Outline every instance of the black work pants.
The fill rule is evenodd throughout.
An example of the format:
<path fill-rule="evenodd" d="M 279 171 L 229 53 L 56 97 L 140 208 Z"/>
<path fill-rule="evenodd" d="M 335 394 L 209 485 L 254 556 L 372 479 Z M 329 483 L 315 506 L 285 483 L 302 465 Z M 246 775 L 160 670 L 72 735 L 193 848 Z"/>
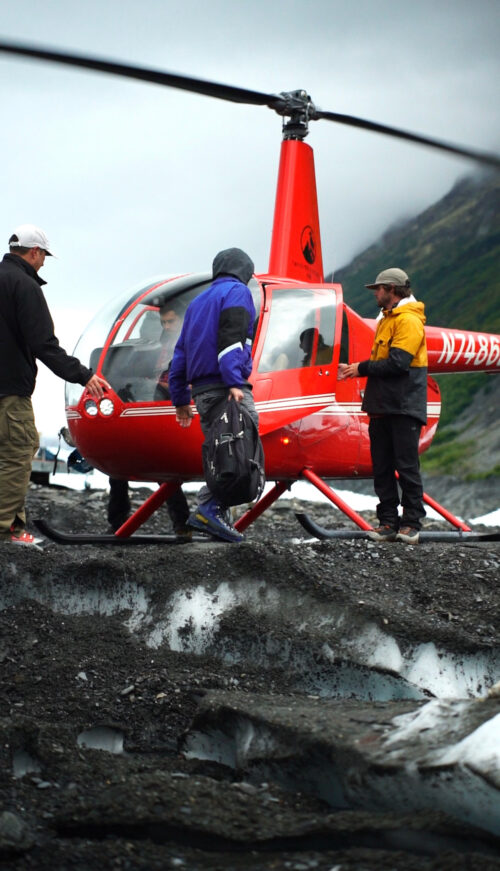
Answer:
<path fill-rule="evenodd" d="M 113 478 L 109 478 L 110 489 L 110 493 L 108 505 L 108 520 L 114 532 L 126 521 L 130 514 L 131 508 L 128 485 L 128 481 Z M 171 522 L 175 531 L 182 530 L 186 525 L 189 514 L 189 508 L 186 497 L 181 488 L 178 488 L 167 501 L 167 508 Z"/>
<path fill-rule="evenodd" d="M 396 529 L 400 526 L 409 526 L 417 529 L 421 529 L 421 521 L 425 514 L 423 503 L 423 490 L 420 472 L 418 449 L 421 427 L 421 423 L 415 418 L 403 415 L 388 415 L 370 418 L 369 427 L 370 444 L 374 478 L 374 488 L 379 500 L 376 511 L 380 525 L 388 525 Z M 399 476 L 399 485 L 402 493 L 400 501 L 397 481 L 395 475 L 396 470 Z M 402 510 L 401 521 L 398 516 L 398 508 L 401 500 Z"/>
<path fill-rule="evenodd" d="M 110 492 L 108 504 L 108 521 L 115 532 L 129 518 L 131 507 L 128 489 L 128 481 L 114 478 L 109 478 Z"/>

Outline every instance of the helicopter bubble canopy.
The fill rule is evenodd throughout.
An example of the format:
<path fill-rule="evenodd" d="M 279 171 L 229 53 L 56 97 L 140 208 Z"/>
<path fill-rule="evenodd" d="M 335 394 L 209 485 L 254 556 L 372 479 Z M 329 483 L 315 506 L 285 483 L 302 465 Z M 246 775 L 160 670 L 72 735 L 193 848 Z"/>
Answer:
<path fill-rule="evenodd" d="M 125 402 L 164 400 L 169 398 L 168 393 L 161 389 L 161 377 L 170 361 L 182 325 L 185 312 L 190 302 L 213 282 L 211 273 L 189 274 L 179 278 L 165 277 L 150 281 L 113 299 L 102 308 L 84 331 L 74 350 L 74 355 L 94 372 L 99 371 L 107 379 L 118 396 Z M 67 382 L 65 392 L 66 406 L 77 406 L 82 392 L 81 385 Z M 262 291 L 258 281 L 252 277 L 249 284 L 258 316 L 260 312 Z M 170 311 L 175 313 L 174 323 L 163 326 L 160 310 L 171 305 Z"/>

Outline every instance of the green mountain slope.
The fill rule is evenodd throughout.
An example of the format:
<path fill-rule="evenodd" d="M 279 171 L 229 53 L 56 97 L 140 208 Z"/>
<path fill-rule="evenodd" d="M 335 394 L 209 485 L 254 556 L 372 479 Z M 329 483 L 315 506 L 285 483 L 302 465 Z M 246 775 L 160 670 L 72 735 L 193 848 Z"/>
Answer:
<path fill-rule="evenodd" d="M 425 303 L 428 324 L 487 332 L 500 333 L 500 178 L 496 175 L 463 179 L 441 200 L 416 217 L 392 227 L 374 244 L 353 259 L 351 263 L 326 277 L 342 284 L 346 303 L 363 316 L 374 317 L 377 311 L 372 294 L 364 285 L 374 280 L 379 271 L 390 266 L 399 266 L 409 273 L 415 295 Z M 450 375 L 438 377 L 443 404 L 439 435 L 424 462 L 437 472 L 441 471 L 457 448 L 455 442 L 461 431 L 461 419 L 474 401 L 476 440 L 481 429 L 481 408 L 488 409 L 483 428 L 491 428 L 491 414 L 498 420 L 500 413 L 486 399 L 491 393 L 493 376 L 478 373 L 469 375 Z M 470 444 L 467 474 L 498 474 L 499 452 L 477 450 Z"/>
<path fill-rule="evenodd" d="M 440 201 L 416 217 L 388 230 L 376 243 L 356 257 L 349 265 L 335 272 L 334 280 L 342 283 L 347 304 L 364 316 L 373 316 L 375 310 L 372 295 L 364 286 L 375 279 L 378 272 L 390 266 L 399 266 L 409 273 L 416 295 L 426 303 L 427 323 L 500 333 L 500 176 L 463 179 Z"/>

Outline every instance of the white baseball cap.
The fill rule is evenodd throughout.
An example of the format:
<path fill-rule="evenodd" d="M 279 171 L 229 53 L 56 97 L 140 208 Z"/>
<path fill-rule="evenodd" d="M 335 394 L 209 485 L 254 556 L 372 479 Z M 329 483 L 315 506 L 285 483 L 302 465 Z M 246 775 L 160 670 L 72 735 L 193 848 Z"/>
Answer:
<path fill-rule="evenodd" d="M 31 248 L 38 247 L 42 249 L 50 256 L 55 256 L 51 248 L 49 241 L 45 233 L 38 227 L 32 224 L 23 224 L 15 229 L 9 240 L 9 247 L 22 247 Z"/>

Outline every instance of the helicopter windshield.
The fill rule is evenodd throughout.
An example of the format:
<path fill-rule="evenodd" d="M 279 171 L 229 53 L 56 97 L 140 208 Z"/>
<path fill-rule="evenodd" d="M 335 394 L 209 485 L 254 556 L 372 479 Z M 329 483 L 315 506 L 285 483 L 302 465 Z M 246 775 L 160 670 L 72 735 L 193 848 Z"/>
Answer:
<path fill-rule="evenodd" d="M 184 281 L 174 281 L 155 288 L 128 310 L 113 338 L 102 364 L 102 372 L 120 398 L 125 402 L 164 401 L 170 399 L 168 384 L 168 370 L 183 323 L 185 312 L 191 300 L 205 289 L 211 283 L 207 280 L 193 284 L 192 275 L 190 285 L 186 289 Z"/>
<path fill-rule="evenodd" d="M 77 346 L 81 360 L 88 360 L 88 365 L 95 371 L 100 361 L 102 374 L 124 402 L 164 401 L 170 398 L 168 387 L 168 369 L 182 326 L 185 312 L 190 302 L 211 284 L 211 275 L 191 275 L 151 286 L 151 292 L 147 293 L 148 285 L 135 294 L 137 300 L 134 305 L 129 293 L 125 304 L 123 298 L 104 308 L 89 326 Z M 81 394 L 81 386 L 67 384 L 67 405 L 76 404 Z M 261 305 L 261 287 L 253 278 L 249 284 L 259 316 Z M 107 338 L 114 329 L 114 335 L 103 359 L 102 355 Z"/>
<path fill-rule="evenodd" d="M 259 363 L 258 372 L 265 372 L 314 366 L 332 363 L 335 326 L 335 307 L 332 302 L 331 293 L 320 289 L 295 289 L 277 289 L 273 292 L 271 312 L 263 352 Z"/>
<path fill-rule="evenodd" d="M 160 281 L 167 282 L 167 278 L 163 277 L 155 280 L 150 280 L 146 285 L 142 283 L 108 302 L 97 314 L 83 332 L 74 349 L 73 353 L 82 363 L 95 371 L 100 354 L 96 354 L 96 351 L 102 351 L 106 340 L 112 328 L 123 312 L 127 310 L 134 298 L 142 296 L 150 288 L 156 287 Z M 65 388 L 65 400 L 67 406 L 77 405 L 82 392 L 82 385 L 67 382 Z"/>

